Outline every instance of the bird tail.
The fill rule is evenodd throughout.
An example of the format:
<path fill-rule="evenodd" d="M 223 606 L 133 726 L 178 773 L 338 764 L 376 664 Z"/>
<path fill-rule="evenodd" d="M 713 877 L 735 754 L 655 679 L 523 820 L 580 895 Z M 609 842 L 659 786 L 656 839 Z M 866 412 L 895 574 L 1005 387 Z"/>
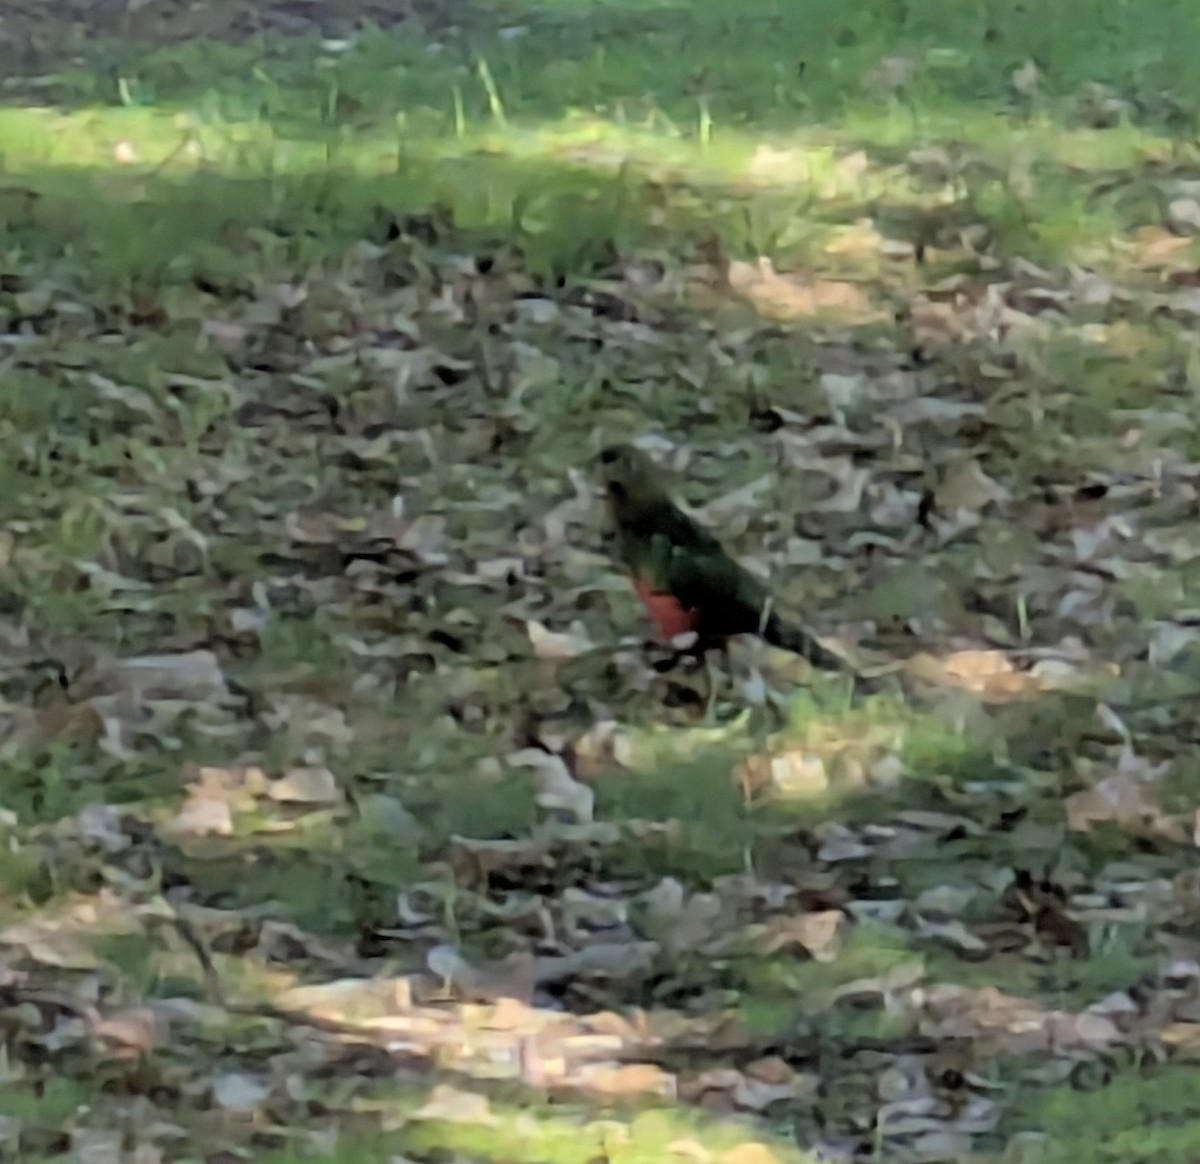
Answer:
<path fill-rule="evenodd" d="M 822 645 L 812 633 L 798 624 L 785 621 L 772 612 L 768 616 L 761 630 L 761 636 L 768 644 L 798 655 L 818 669 L 844 671 L 853 670 L 849 662 Z"/>

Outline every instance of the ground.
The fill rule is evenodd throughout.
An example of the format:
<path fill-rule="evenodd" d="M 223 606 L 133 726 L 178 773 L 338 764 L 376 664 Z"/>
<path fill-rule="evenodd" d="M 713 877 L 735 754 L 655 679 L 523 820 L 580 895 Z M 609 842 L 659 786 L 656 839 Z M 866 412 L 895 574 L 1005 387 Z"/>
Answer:
<path fill-rule="evenodd" d="M 1196 880 L 1197 440 L 1200 36 L 1189 4 L 975 4 L 693 3 L 177 4 L 6 4 L 0 251 L 0 790 L 0 1143 L 23 1159 L 553 1161 L 1191 1161 L 1199 1150 L 1190 1064 L 1200 1043 L 1200 901 Z M 700 668 L 670 667 L 612 560 L 592 462 L 610 440 L 637 440 L 686 502 L 862 675 L 824 675 L 752 641 L 718 660 L 714 709 Z"/>

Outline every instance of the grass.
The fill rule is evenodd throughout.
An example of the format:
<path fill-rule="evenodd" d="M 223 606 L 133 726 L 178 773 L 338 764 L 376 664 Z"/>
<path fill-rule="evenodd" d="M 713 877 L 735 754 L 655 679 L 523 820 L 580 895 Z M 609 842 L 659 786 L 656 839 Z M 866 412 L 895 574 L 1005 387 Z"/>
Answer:
<path fill-rule="evenodd" d="M 994 12 L 986 5 L 867 5 L 849 15 L 838 4 L 763 4 L 738 16 L 712 5 L 636 9 L 577 4 L 515 10 L 461 26 L 363 34 L 348 44 L 190 43 L 125 55 L 117 45 L 96 45 L 82 64 L 39 77 L 38 93 L 74 111 L 11 109 L 6 116 L 7 163 L 16 170 L 95 165 L 111 172 L 115 157 L 133 157 L 126 168 L 167 174 L 205 168 L 249 177 L 239 207 L 287 218 L 303 263 L 305 222 L 352 239 L 380 195 L 392 206 L 448 200 L 463 221 L 517 229 L 534 263 L 581 273 L 597 251 L 715 218 L 737 249 L 818 249 L 831 224 L 864 203 L 922 200 L 895 167 L 915 145 L 949 142 L 975 208 L 1015 248 L 1056 256 L 1088 244 L 1105 247 L 1113 232 L 1157 213 L 1153 191 L 1122 181 L 1101 194 L 1097 183 L 1170 146 L 1154 103 L 1165 90 L 1186 105 L 1191 79 L 1188 21 L 1179 5 L 1156 4 L 1152 21 L 1124 7 L 1100 25 L 1057 2 L 1050 32 L 1042 13 Z M 223 263 L 219 232 L 240 213 L 222 182 L 206 194 L 193 183 L 151 219 L 104 222 L 95 233 L 114 275 L 167 262 L 184 222 L 194 244 L 175 261 Z M 1101 131 L 1061 121 L 1065 105 L 1086 83 L 1106 82 L 1128 103 L 1129 122 Z M 660 214 L 628 168 L 659 185 L 757 186 L 753 198 L 672 199 L 671 215 Z M 913 59 L 914 78 L 889 93 L 862 88 L 884 54 Z M 1010 74 L 1028 58 L 1040 63 L 1047 95 L 1032 105 L 1014 100 Z M 1037 173 L 1038 198 L 1020 199 L 1008 181 L 1016 160 Z M 860 145 L 875 159 L 864 174 L 839 175 L 837 159 Z M 344 169 L 373 181 L 322 183 L 319 174 Z M 89 199 L 92 214 L 120 217 L 121 208 Z M 765 180 L 753 174 L 764 150 L 771 150 Z M 312 175 L 296 195 L 287 177 Z M 983 156 L 963 147 L 986 140 Z"/>
<path fill-rule="evenodd" d="M 947 646 L 1052 644 L 1074 636 L 1098 656 L 1129 658 L 1145 620 L 1170 621 L 1195 590 L 1183 533 L 1167 556 L 1148 561 L 1131 536 L 1088 574 L 1029 515 L 1055 490 L 1103 477 L 1117 498 L 1147 448 L 1168 465 L 1195 455 L 1194 344 L 1187 321 L 1161 304 L 1196 263 L 1195 244 L 1180 240 L 1162 262 L 1146 260 L 1143 237 L 1198 167 L 1199 36 L 1189 5 L 759 1 L 735 12 L 713 0 L 676 4 L 496 5 L 343 40 L 218 39 L 148 46 L 97 37 L 12 76 L 0 111 L 0 597 L 11 645 L 1 670 L 6 714 L 0 799 L 16 818 L 0 854 L 4 917 L 26 920 L 95 892 L 182 893 L 237 920 L 266 904 L 273 918 L 310 936 L 297 952 L 220 931 L 222 967 L 269 996 L 276 973 L 325 980 L 383 949 L 389 970 L 421 971 L 428 944 L 448 936 L 472 958 L 540 947 L 525 915 L 503 914 L 526 894 L 560 910 L 566 889 L 641 898 L 667 877 L 690 895 L 738 878 L 799 886 L 808 909 L 973 889 L 964 925 L 1012 923 L 1000 893 L 1013 869 L 1045 864 L 1085 893 L 1181 875 L 1191 860 L 1117 830 L 1068 834 L 1061 799 L 1079 760 L 1112 757 L 1097 736 L 1095 699 L 1043 698 L 1037 707 L 875 697 L 852 705 L 843 686 L 786 679 L 782 719 L 761 708 L 707 731 L 684 729 L 686 694 L 613 645 L 638 625 L 630 596 L 611 585 L 588 506 L 570 509 L 581 468 L 602 439 L 648 432 L 684 440 L 697 451 L 682 480 L 690 501 L 702 502 L 769 475 L 765 498 L 751 515 L 734 508 L 732 536 L 790 561 L 788 595 L 833 625 L 868 620 L 901 643 L 911 627 L 934 626 Z M 670 1007 L 691 1016 L 733 1001 L 738 1022 L 765 1041 L 798 1031 L 843 1051 L 851 1067 L 831 1069 L 827 1115 L 835 1134 L 852 1137 L 875 1109 L 863 1098 L 859 1045 L 901 1040 L 917 1021 L 892 997 L 814 1006 L 827 992 L 915 963 L 928 981 L 1010 991 L 1048 1007 L 1081 1008 L 1154 972 L 1160 959 L 1155 916 L 1091 922 L 1092 954 L 1026 948 L 975 964 L 944 938 L 920 936 L 913 911 L 851 926 L 829 963 L 792 952 L 763 957 L 742 933 L 723 953 L 684 951 L 654 978 L 564 987 L 567 1007 Z M 324 1094 L 275 1146 L 369 1124 L 362 1141 L 346 1131 L 336 1158 L 595 1159 L 597 1103 L 528 1104 L 495 1128 L 413 1121 L 407 1090 Z M 1191 1159 L 1184 1104 L 1171 1088 L 1121 1075 L 1095 1110 L 1015 1062 L 1003 1062 L 1001 1129 L 973 1147 L 988 1153 L 998 1140 L 1043 1126 L 1050 1158 Z M 67 738 L 33 675 L 40 657 L 81 663 L 67 702 L 95 695 L 97 658 L 213 648 L 229 681 L 229 700 L 156 703 L 143 718 L 108 706 L 99 737 Z M 178 838 L 160 832 L 178 810 L 190 765 L 329 766 L 346 800 L 335 805 L 285 805 L 240 792 L 230 837 Z M 1014 339 L 972 321 L 951 345 L 921 334 L 897 309 L 956 282 L 971 293 L 1004 278 L 1052 292 L 1070 286 L 1071 268 L 1116 289 L 1114 300 L 1065 294 Z M 600 822 L 615 835 L 556 836 L 533 779 L 505 757 L 534 741 L 572 741 L 600 720 L 621 732 L 624 765 L 602 758 L 587 772 Z M 947 451 L 972 456 L 1013 495 L 942 545 L 905 541 L 873 508 L 944 468 Z M 822 379 L 861 373 L 871 389 L 837 417 L 880 490 L 842 510 L 802 473 L 780 473 L 779 447 L 755 426 L 802 436 L 833 412 Z M 871 318 L 795 310 L 769 323 L 736 296 L 700 296 L 682 273 L 725 255 L 859 291 Z M 0 1097 L 32 1160 L 57 1152 L 50 1132 L 88 1103 L 116 1118 L 86 1082 L 87 1056 L 22 1060 Z M 799 1158 L 781 1118 L 703 1119 L 682 1106 L 631 1117 L 608 1156 L 661 1158 L 673 1140 L 701 1140 L 711 1157 L 755 1138 L 779 1160 Z M 119 998 L 156 999 L 179 991 L 186 954 L 156 932 L 99 937 L 97 981 Z M 874 439 L 894 400 L 871 393 L 912 369 L 895 357 L 925 347 L 921 398 L 988 404 L 988 426 Z M 826 759 L 829 784 L 806 795 L 750 803 L 732 777 L 739 761 L 770 746 Z M 196 1037 L 203 1071 L 258 1067 L 258 1040 L 277 1037 L 221 1027 L 154 1053 L 180 1071 Z M 919 834 L 896 849 L 844 861 L 820 857 L 837 828 L 905 836 L 911 809 L 977 822 Z M 131 850 L 80 834 L 75 815 L 92 804 L 122 806 L 150 830 Z M 532 657 L 527 621 L 580 627 L 601 649 L 555 665 Z M 462 840 L 529 842 L 535 855 L 474 867 Z M 1195 806 L 1187 761 L 1168 775 L 1166 803 L 1181 813 Z M 1099 576 L 1111 618 L 1071 621 Z M 396 919 L 435 897 L 437 918 L 414 936 Z M 1036 93 L 1013 90 L 1013 73 L 1032 59 L 1040 72 Z M 635 275 L 660 268 L 676 282 L 639 292 Z M 1180 741 L 1138 738 L 1157 757 Z M 1047 277 L 1021 274 L 1020 262 L 1046 264 Z"/>

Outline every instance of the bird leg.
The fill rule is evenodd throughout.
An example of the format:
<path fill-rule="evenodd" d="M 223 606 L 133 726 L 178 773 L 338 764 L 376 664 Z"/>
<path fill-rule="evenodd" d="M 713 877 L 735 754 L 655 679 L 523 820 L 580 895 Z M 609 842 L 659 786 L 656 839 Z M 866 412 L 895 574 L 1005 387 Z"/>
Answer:
<path fill-rule="evenodd" d="M 715 710 L 720 683 L 721 671 L 715 668 L 711 660 L 711 647 L 716 646 L 720 651 L 724 672 L 728 673 L 730 664 L 729 651 L 727 639 L 719 642 L 706 644 L 700 653 L 703 660 L 709 690 L 705 709 L 704 722 L 706 726 L 713 726 L 716 721 Z"/>
<path fill-rule="evenodd" d="M 708 697 L 706 701 L 704 717 L 704 724 L 709 727 L 715 724 L 715 714 L 718 689 L 719 677 L 707 653 L 704 658 L 705 671 L 708 685 Z"/>

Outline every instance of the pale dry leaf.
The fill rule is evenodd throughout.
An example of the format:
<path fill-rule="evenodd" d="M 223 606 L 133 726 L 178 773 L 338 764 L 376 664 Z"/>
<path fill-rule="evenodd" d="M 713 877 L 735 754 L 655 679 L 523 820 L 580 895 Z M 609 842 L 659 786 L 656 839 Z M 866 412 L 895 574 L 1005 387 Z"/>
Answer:
<path fill-rule="evenodd" d="M 893 55 L 882 58 L 877 64 L 864 78 L 865 87 L 878 93 L 893 93 L 909 84 L 916 74 L 918 66 L 916 59 L 907 56 Z"/>
<path fill-rule="evenodd" d="M 761 947 L 764 953 L 769 955 L 798 945 L 818 962 L 831 962 L 836 959 L 840 944 L 839 932 L 844 915 L 841 910 L 825 910 L 783 916 L 770 920 L 765 926 Z"/>
<path fill-rule="evenodd" d="M 92 1127 L 76 1127 L 70 1131 L 70 1143 L 71 1147 L 69 1159 L 77 1164 L 127 1164 L 127 1158 L 124 1149 L 124 1133 L 119 1129 L 111 1130 Z"/>
<path fill-rule="evenodd" d="M 728 1149 L 719 1157 L 718 1164 L 779 1164 L 779 1158 L 769 1147 L 759 1142 L 746 1142 Z"/>
<path fill-rule="evenodd" d="M 1167 208 L 1166 222 L 1169 229 L 1179 235 L 1193 235 L 1200 232 L 1200 202 L 1193 198 L 1177 198 L 1170 201 Z"/>
<path fill-rule="evenodd" d="M 209 795 L 203 792 L 192 792 L 188 796 L 180 810 L 165 828 L 170 835 L 197 836 L 211 835 L 230 836 L 234 833 L 233 813 L 230 805 L 226 799 Z"/>
<path fill-rule="evenodd" d="M 927 181 L 946 182 L 955 176 L 960 167 L 949 150 L 939 145 L 927 145 L 910 150 L 906 156 L 905 162 L 909 170 Z"/>
<path fill-rule="evenodd" d="M 632 735 L 623 729 L 616 719 L 604 719 L 596 722 L 574 742 L 576 760 L 582 775 L 588 776 L 609 760 L 624 768 L 631 768 L 635 755 L 635 744 Z"/>
<path fill-rule="evenodd" d="M 1167 298 L 1167 306 L 1172 313 L 1190 318 L 1200 316 L 1200 287 L 1191 286 L 1178 291 Z"/>
<path fill-rule="evenodd" d="M 317 984 L 293 987 L 279 993 L 275 1001 L 284 1009 L 307 1013 L 316 1017 L 337 1020 L 353 1019 L 360 1022 L 371 1018 L 406 1013 L 412 1009 L 412 982 L 408 977 L 376 978 L 352 977 Z"/>
<path fill-rule="evenodd" d="M 946 399 L 941 397 L 921 396 L 895 404 L 880 416 L 882 420 L 889 420 L 901 428 L 926 423 L 951 426 L 969 417 L 981 417 L 986 415 L 986 408 L 981 404 Z"/>
<path fill-rule="evenodd" d="M 216 655 L 207 650 L 197 650 L 188 653 L 141 656 L 115 660 L 98 668 L 97 681 L 142 699 L 183 699 L 199 701 L 219 700 L 228 696 L 228 686 Z"/>
<path fill-rule="evenodd" d="M 976 460 L 960 460 L 951 469 L 935 491 L 935 503 L 940 511 L 949 514 L 956 514 L 961 510 L 974 515 L 991 504 L 1003 504 L 1011 498 L 1008 490 L 989 477 Z"/>
<path fill-rule="evenodd" d="M 130 838 L 122 829 L 122 812 L 116 806 L 99 804 L 89 804 L 79 811 L 74 820 L 74 826 L 80 836 L 99 845 L 105 852 L 116 853 L 127 850 L 132 843 Z"/>
<path fill-rule="evenodd" d="M 895 788 L 906 774 L 908 770 L 902 759 L 896 753 L 889 753 L 872 760 L 867 766 L 867 775 L 870 782 L 873 786 L 882 789 Z"/>
<path fill-rule="evenodd" d="M 941 1164 L 946 1161 L 966 1159 L 971 1155 L 974 1147 L 974 1140 L 970 1134 L 949 1129 L 929 1130 L 919 1135 L 905 1148 L 904 1158 L 918 1164 Z"/>
<path fill-rule="evenodd" d="M 362 738 L 362 723 L 357 724 L 358 732 L 351 728 L 342 709 L 310 697 L 280 693 L 271 695 L 268 700 L 268 706 L 261 714 L 263 723 L 273 730 L 286 732 L 298 752 L 310 744 L 329 744 L 338 749 L 346 747 Z"/>
<path fill-rule="evenodd" d="M 652 1095 L 672 1100 L 676 1098 L 677 1084 L 675 1077 L 657 1065 L 644 1063 L 617 1064 L 603 1063 L 583 1064 L 576 1076 L 579 1085 L 598 1095 L 619 1097 Z"/>
<path fill-rule="evenodd" d="M 1000 1164 L 1038 1164 L 1046 1158 L 1051 1144 L 1051 1138 L 1048 1134 L 1037 1131 L 1028 1131 L 1015 1133 L 1006 1143 Z"/>
<path fill-rule="evenodd" d="M 818 853 L 818 860 L 829 863 L 851 860 L 858 860 L 870 856 L 871 848 L 863 842 L 857 834 L 847 827 L 833 822 L 820 830 L 821 846 Z"/>
<path fill-rule="evenodd" d="M 628 903 L 622 899 L 595 895 L 575 886 L 566 886 L 561 895 L 561 906 L 563 925 L 569 936 L 581 937 L 602 930 L 617 930 L 628 922 Z"/>
<path fill-rule="evenodd" d="M 883 237 L 872 220 L 865 218 L 831 231 L 829 240 L 823 247 L 824 254 L 842 259 L 862 263 L 873 260 L 879 255 L 888 253 L 894 242 Z M 852 173 L 853 167 L 847 167 L 830 174 L 824 188 L 836 191 L 840 186 L 857 184 L 862 175 Z M 860 156 L 865 159 L 865 154 L 859 151 L 843 161 Z M 903 251 L 905 257 L 912 252 L 910 246 Z"/>
<path fill-rule="evenodd" d="M 1038 92 L 1040 81 L 1040 70 L 1032 60 L 1028 60 L 1014 71 L 1011 78 L 1012 85 L 1016 92 L 1026 97 L 1032 97 Z"/>
<path fill-rule="evenodd" d="M 747 705 L 760 707 L 765 705 L 768 697 L 768 689 L 766 680 L 760 670 L 754 666 L 749 672 L 744 679 L 739 680 L 738 686 L 743 699 Z"/>
<path fill-rule="evenodd" d="M 308 288 L 302 285 L 283 283 L 278 283 L 267 286 L 267 296 L 285 310 L 293 310 L 303 304 L 308 298 Z"/>
<path fill-rule="evenodd" d="M 635 977 L 648 971 L 662 948 L 657 942 L 608 942 L 592 944 L 572 953 L 555 956 L 544 956 L 537 959 L 534 969 L 535 981 L 539 986 L 588 975 L 618 978 Z"/>
<path fill-rule="evenodd" d="M 545 326 L 557 320 L 561 313 L 561 309 L 553 300 L 532 297 L 518 300 L 514 306 L 518 316 L 523 321 L 538 326 Z"/>
<path fill-rule="evenodd" d="M 941 942 L 957 950 L 969 953 L 987 952 L 988 944 L 967 928 L 962 922 L 954 920 L 939 922 L 918 922 L 915 931 L 920 938 Z"/>
<path fill-rule="evenodd" d="M 713 1157 L 711 1152 L 698 1141 L 689 1137 L 672 1140 L 667 1146 L 667 1151 L 674 1156 L 679 1156 L 698 1164 L 711 1164 Z"/>
<path fill-rule="evenodd" d="M 246 342 L 250 333 L 248 328 L 243 324 L 225 320 L 209 319 L 201 323 L 201 335 L 212 340 L 219 349 L 226 354 L 234 354 L 240 350 Z"/>
<path fill-rule="evenodd" d="M 969 649 L 954 652 L 944 657 L 942 663 L 945 674 L 958 680 L 982 686 L 985 682 L 998 676 L 1011 674 L 1014 670 L 1013 665 L 1004 653 L 995 650 Z"/>
<path fill-rule="evenodd" d="M 267 794 L 270 799 L 282 803 L 307 804 L 325 804 L 340 803 L 342 796 L 341 790 L 333 773 L 327 768 L 316 766 L 305 766 L 291 769 L 282 776 L 268 785 Z"/>
<path fill-rule="evenodd" d="M 78 971 L 99 969 L 101 961 L 83 934 L 56 919 L 36 919 L 28 922 L 15 924 L 0 931 L 0 946 L 22 948 L 31 960 L 45 966 Z"/>
<path fill-rule="evenodd" d="M 438 514 L 423 514 L 406 523 L 403 532 L 396 537 L 396 544 L 402 549 L 410 552 L 427 565 L 443 565 L 449 560 L 445 549 L 446 519 Z"/>
<path fill-rule="evenodd" d="M 815 276 L 778 272 L 769 257 L 760 257 L 755 263 L 732 259 L 728 266 L 728 282 L 731 289 L 749 301 L 760 313 L 769 318 L 787 320 L 819 316 L 831 316 L 859 322 L 882 318 L 884 314 L 881 308 L 877 307 L 860 284 L 820 278 Z"/>
<path fill-rule="evenodd" d="M 493 1126 L 497 1121 L 490 1109 L 490 1103 L 486 1096 L 478 1093 L 465 1091 L 447 1084 L 439 1084 L 433 1088 L 425 1102 L 412 1115 L 412 1119 L 420 1121 L 435 1121 L 452 1124 Z"/>
<path fill-rule="evenodd" d="M 835 487 L 832 493 L 823 499 L 811 501 L 809 508 L 818 513 L 854 513 L 862 509 L 864 493 L 872 475 L 869 470 L 857 467 L 849 457 L 823 460 L 817 467 L 833 480 Z"/>
<path fill-rule="evenodd" d="M 462 993 L 472 993 L 478 984 L 480 976 L 476 969 L 453 947 L 445 943 L 431 948 L 426 954 L 426 966 L 445 986 Z"/>
<path fill-rule="evenodd" d="M 1011 156 L 1008 163 L 1007 182 L 1009 189 L 1021 200 L 1030 202 L 1036 197 L 1037 191 L 1035 176 L 1035 156 L 1030 149 L 1018 149 Z"/>
<path fill-rule="evenodd" d="M 1069 828 L 1075 831 L 1089 831 L 1096 823 L 1111 822 L 1142 835 L 1158 835 L 1181 841 L 1185 839 L 1185 830 L 1178 820 L 1165 814 L 1158 802 L 1153 784 L 1136 776 L 1118 772 L 1100 781 L 1092 787 L 1073 794 L 1064 803 Z"/>
<path fill-rule="evenodd" d="M 825 793 L 829 787 L 829 775 L 823 758 L 814 753 L 797 749 L 773 756 L 770 761 L 770 785 L 782 795 L 790 797 L 813 797 Z"/>
<path fill-rule="evenodd" d="M 151 396 L 141 389 L 118 383 L 98 373 L 88 373 L 87 380 L 101 399 L 120 404 L 134 412 L 140 413 L 149 419 L 154 419 L 161 415 L 161 409 Z"/>
<path fill-rule="evenodd" d="M 819 378 L 818 385 L 832 407 L 839 410 L 850 408 L 869 402 L 874 398 L 870 379 L 863 373 L 848 375 L 825 373 Z"/>
<path fill-rule="evenodd" d="M 755 479 L 723 495 L 713 499 L 697 512 L 697 516 L 705 523 L 717 528 L 727 527 L 736 519 L 744 519 L 759 507 L 764 492 L 770 489 L 773 483 L 773 477 L 766 475 Z"/>
<path fill-rule="evenodd" d="M 1182 626 L 1172 623 L 1158 622 L 1150 627 L 1149 660 L 1152 667 L 1166 667 L 1177 656 L 1200 641 L 1200 628 L 1193 626 Z"/>
<path fill-rule="evenodd" d="M 930 914 L 947 918 L 962 914 L 979 895 L 979 891 L 976 887 L 967 885 L 947 885 L 934 886 L 922 891 L 913 902 L 913 909 L 919 914 Z"/>
<path fill-rule="evenodd" d="M 771 1080 L 759 1079 L 730 1068 L 718 1068 L 704 1072 L 681 1089 L 681 1097 L 694 1102 L 710 1097 L 715 1092 L 725 1092 L 738 1109 L 759 1112 L 776 1103 L 798 1099 L 816 1089 L 816 1079 L 790 1075 L 786 1080 Z"/>
<path fill-rule="evenodd" d="M 532 619 L 527 621 L 526 628 L 535 657 L 546 662 L 566 662 L 577 658 L 593 649 L 593 645 L 581 625 L 576 623 L 569 632 L 557 632 L 549 630 L 542 622 Z"/>
<path fill-rule="evenodd" d="M 166 1032 L 165 1024 L 153 1010 L 145 1007 L 135 1007 L 96 1017 L 90 1028 L 94 1037 L 101 1039 L 125 1052 L 145 1054 L 153 1050 L 160 1042 Z"/>
<path fill-rule="evenodd" d="M 649 908 L 649 919 L 655 932 L 651 936 L 657 937 L 666 949 L 677 953 L 698 948 L 711 939 L 722 910 L 720 900 L 713 894 L 697 893 L 689 896 L 683 886 L 674 878 L 667 877 L 642 897 Z"/>
<path fill-rule="evenodd" d="M 822 1005 L 830 1005 L 843 999 L 874 999 L 893 1000 L 897 996 L 907 995 L 927 977 L 923 961 L 915 960 L 897 964 L 881 975 L 851 981 L 829 991 L 818 1000 Z"/>
<path fill-rule="evenodd" d="M 538 749 L 528 748 L 508 755 L 505 762 L 511 766 L 531 770 L 536 788 L 536 800 L 540 807 L 568 812 L 578 823 L 590 823 L 593 819 L 595 796 L 592 790 L 572 777 L 562 757 Z"/>
<path fill-rule="evenodd" d="M 562 379 L 561 363 L 558 359 L 528 344 L 516 342 L 511 345 L 510 350 L 516 365 L 509 401 L 509 408 L 527 392 L 555 384 Z"/>
<path fill-rule="evenodd" d="M 239 1113 L 250 1113 L 259 1109 L 271 1095 L 271 1088 L 265 1076 L 240 1072 L 234 1072 L 215 1076 L 212 1082 L 213 1101 L 216 1106 L 228 1111 Z"/>
<path fill-rule="evenodd" d="M 356 798 L 361 821 L 373 833 L 388 837 L 394 844 L 416 848 L 425 837 L 425 830 L 416 818 L 398 798 L 382 793 L 371 793 Z"/>

